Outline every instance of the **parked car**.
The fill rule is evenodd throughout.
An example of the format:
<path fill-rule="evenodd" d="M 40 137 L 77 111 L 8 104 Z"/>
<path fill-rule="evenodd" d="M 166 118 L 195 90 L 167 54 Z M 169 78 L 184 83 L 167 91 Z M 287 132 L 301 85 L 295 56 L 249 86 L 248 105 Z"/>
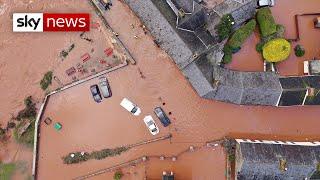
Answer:
<path fill-rule="evenodd" d="M 154 112 L 159 119 L 163 126 L 166 127 L 171 124 L 171 121 L 170 120 L 161 107 L 156 107 L 154 110 Z"/>
<path fill-rule="evenodd" d="M 136 105 L 126 98 L 125 98 L 121 101 L 120 105 L 128 111 L 132 113 L 133 115 L 137 116 L 141 113 L 141 109 Z"/>
<path fill-rule="evenodd" d="M 152 135 L 155 135 L 159 133 L 159 129 L 156 124 L 151 115 L 146 116 L 144 117 L 144 121 L 149 130 Z"/>
<path fill-rule="evenodd" d="M 99 103 L 103 100 L 102 99 L 98 86 L 98 85 L 95 84 L 95 85 L 90 86 L 90 90 L 92 94 L 94 100 L 98 103 Z"/>
<path fill-rule="evenodd" d="M 99 84 L 102 96 L 105 98 L 111 97 L 112 96 L 112 92 L 111 91 L 110 86 L 106 77 L 100 77 L 99 80 L 100 81 Z"/>
<path fill-rule="evenodd" d="M 275 4 L 274 0 L 258 0 L 257 3 L 258 7 L 271 7 L 275 5 Z"/>

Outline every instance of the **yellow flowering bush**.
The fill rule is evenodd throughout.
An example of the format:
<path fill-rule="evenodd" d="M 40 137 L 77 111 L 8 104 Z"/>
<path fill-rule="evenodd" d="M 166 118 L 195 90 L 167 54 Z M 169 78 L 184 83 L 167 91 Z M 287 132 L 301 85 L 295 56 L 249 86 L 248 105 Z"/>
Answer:
<path fill-rule="evenodd" d="M 280 38 L 276 39 L 274 39 L 266 43 L 263 47 L 263 56 L 266 61 L 271 62 L 279 62 L 284 60 L 288 58 L 290 54 L 291 50 L 291 46 L 289 42 L 287 40 Z"/>

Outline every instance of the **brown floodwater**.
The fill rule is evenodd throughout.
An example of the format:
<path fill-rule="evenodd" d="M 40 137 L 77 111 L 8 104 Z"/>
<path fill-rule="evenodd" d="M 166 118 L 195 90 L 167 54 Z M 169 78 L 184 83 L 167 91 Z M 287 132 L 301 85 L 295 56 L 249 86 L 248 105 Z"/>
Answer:
<path fill-rule="evenodd" d="M 318 123 L 319 107 L 293 107 L 287 108 L 240 106 L 199 98 L 188 82 L 169 57 L 161 50 L 154 45 L 151 37 L 144 34 L 138 18 L 129 10 L 127 6 L 118 1 L 114 1 L 111 11 L 106 12 L 107 20 L 115 31 L 119 33 L 119 37 L 130 51 L 137 62 L 137 65 L 132 65 L 108 74 L 113 96 L 99 104 L 94 102 L 89 91 L 89 86 L 98 82 L 97 78 L 61 93 L 51 96 L 44 117 L 51 117 L 54 122 L 60 122 L 64 128 L 59 132 L 55 131 L 52 126 L 48 126 L 42 123 L 41 128 L 38 175 L 39 179 L 55 179 L 60 178 L 69 179 L 82 175 L 145 155 L 175 155 L 191 145 L 200 145 L 207 141 L 221 138 L 226 136 L 262 139 L 309 140 L 316 140 L 320 138 Z M 189 178 L 195 179 L 200 173 L 204 177 L 219 179 L 224 177 L 225 171 L 224 154 L 220 148 L 215 151 L 208 150 L 183 157 L 175 163 L 152 160 L 145 165 L 147 175 L 156 178 L 162 170 L 173 169 L 184 178 L 183 174 L 187 174 Z M 72 151 L 89 151 L 118 146 L 152 138 L 142 121 L 143 116 L 152 114 L 160 128 L 160 136 L 172 132 L 171 144 L 168 140 L 131 149 L 120 156 L 98 161 L 94 160 L 74 165 L 66 165 L 62 163 L 61 157 Z M 170 127 L 164 129 L 153 114 L 153 108 L 164 103 L 163 109 L 167 112 L 173 112 L 170 116 L 172 123 Z M 142 115 L 134 117 L 120 107 L 119 103 L 123 97 L 127 97 L 140 106 L 142 110 Z M 109 174 L 94 177 L 94 179 L 104 179 L 112 175 Z M 207 158 L 210 159 L 203 166 L 200 162 Z M 141 79 L 141 72 L 146 77 Z M 135 28 L 132 30 L 132 22 Z M 133 37 L 138 35 L 138 39 Z"/>
<path fill-rule="evenodd" d="M 114 47 L 114 54 L 120 57 L 122 55 L 118 47 L 111 43 L 110 32 L 103 28 L 91 29 L 93 30 L 85 35 L 91 38 L 95 41 L 91 43 L 87 42 L 79 37 L 80 33 L 12 33 L 12 13 L 17 12 L 87 12 L 91 13 L 92 22 L 98 22 L 102 24 L 87 1 L 71 0 L 66 1 L 62 0 L 58 0 L 53 2 L 37 0 L 0 0 L 0 21 L 1 25 L 0 32 L 0 91 L 2 92 L 0 108 L 0 126 L 5 127 L 10 118 L 23 108 L 23 101 L 25 97 L 32 95 L 36 102 L 41 102 L 44 94 L 40 87 L 39 83 L 43 76 L 47 71 L 52 70 L 62 83 L 68 83 L 73 80 L 65 74 L 65 70 L 75 65 L 80 62 L 80 56 L 85 53 L 94 50 L 91 54 L 91 61 L 97 61 L 102 56 L 104 56 L 103 50 L 108 47 Z M 0 161 L 7 162 L 15 162 L 19 163 L 24 162 L 29 170 L 20 171 L 12 178 L 17 179 L 23 179 L 31 173 L 32 150 L 19 145 L 12 138 L 5 144 L 0 144 Z M 76 46 L 63 62 L 59 56 L 60 51 L 69 47 L 73 42 Z M 52 90 L 59 86 L 55 80 L 49 89 Z"/>

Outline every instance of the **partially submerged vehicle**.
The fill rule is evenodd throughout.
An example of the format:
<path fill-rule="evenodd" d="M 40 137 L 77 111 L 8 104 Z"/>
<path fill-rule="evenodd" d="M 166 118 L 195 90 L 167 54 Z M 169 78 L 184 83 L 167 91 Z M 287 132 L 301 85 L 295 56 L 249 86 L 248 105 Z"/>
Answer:
<path fill-rule="evenodd" d="M 100 77 L 99 80 L 99 84 L 102 96 L 105 98 L 108 98 L 112 96 L 112 94 L 109 83 L 106 77 Z"/>
<path fill-rule="evenodd" d="M 154 112 L 159 119 L 163 126 L 166 127 L 171 124 L 171 122 L 167 115 L 166 114 L 161 107 L 156 107 L 154 110 Z"/>
<path fill-rule="evenodd" d="M 93 98 L 95 102 L 100 103 L 102 100 L 101 94 L 99 88 L 97 87 L 99 86 L 95 84 L 95 85 L 90 86 L 90 90 L 92 94 Z"/>
<path fill-rule="evenodd" d="M 274 0 L 258 0 L 257 3 L 257 4 L 259 8 L 264 7 L 271 7 L 275 5 L 275 4 Z"/>
<path fill-rule="evenodd" d="M 133 115 L 137 116 L 141 113 L 141 109 L 135 104 L 131 102 L 131 101 L 126 98 L 125 98 L 121 101 L 120 105 L 128 111 L 132 113 Z"/>
<path fill-rule="evenodd" d="M 147 115 L 149 116 L 145 116 L 144 121 L 147 127 L 152 135 L 155 135 L 159 133 L 159 129 L 156 124 L 151 115 Z"/>

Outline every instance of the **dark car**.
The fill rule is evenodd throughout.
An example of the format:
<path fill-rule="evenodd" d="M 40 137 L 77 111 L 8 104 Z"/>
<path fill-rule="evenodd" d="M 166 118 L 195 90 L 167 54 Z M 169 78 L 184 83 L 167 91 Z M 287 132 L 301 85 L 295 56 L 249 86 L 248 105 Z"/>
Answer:
<path fill-rule="evenodd" d="M 111 89 L 110 91 L 110 86 L 106 77 L 100 77 L 99 80 L 100 81 L 99 84 L 102 96 L 105 98 L 108 98 L 112 96 Z"/>
<path fill-rule="evenodd" d="M 161 107 L 156 107 L 154 110 L 154 112 L 159 119 L 161 123 L 162 123 L 164 127 L 166 127 L 171 124 L 171 121 L 170 120 L 165 113 Z"/>
<path fill-rule="evenodd" d="M 90 90 L 92 94 L 94 100 L 98 103 L 102 101 L 102 98 L 99 90 L 98 85 L 95 84 L 95 85 L 90 86 Z"/>

